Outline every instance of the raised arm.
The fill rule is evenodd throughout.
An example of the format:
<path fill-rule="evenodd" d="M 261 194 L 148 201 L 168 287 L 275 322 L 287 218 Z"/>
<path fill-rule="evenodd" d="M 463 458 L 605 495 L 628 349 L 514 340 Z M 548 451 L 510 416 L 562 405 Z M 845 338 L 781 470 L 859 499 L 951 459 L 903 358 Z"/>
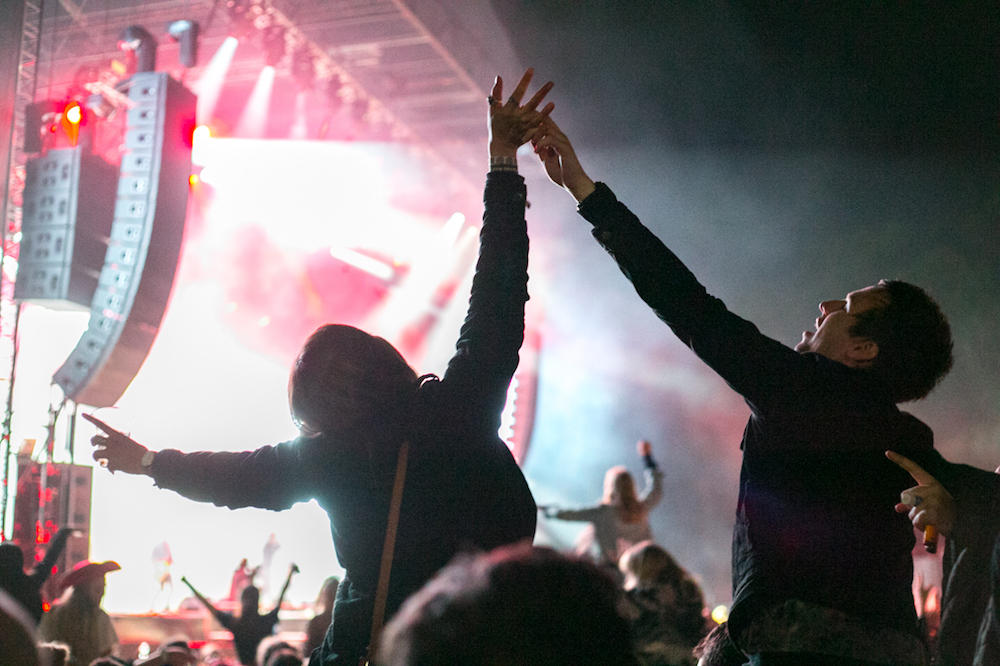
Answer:
<path fill-rule="evenodd" d="M 289 569 L 289 571 L 278 598 L 273 612 L 277 612 L 280 608 L 286 593 L 290 585 L 293 574 L 298 573 L 299 569 L 296 564 L 292 563 Z"/>
<path fill-rule="evenodd" d="M 644 461 L 646 486 L 639 499 L 646 513 L 659 504 L 663 497 L 663 473 L 657 465 L 652 455 L 652 444 L 646 440 L 639 440 L 638 445 L 638 450 Z"/>
<path fill-rule="evenodd" d="M 536 150 L 553 182 L 568 190 L 578 202 L 580 214 L 592 224 L 594 237 L 616 261 L 639 295 L 679 338 L 754 406 L 765 396 L 783 395 L 799 390 L 810 375 L 810 361 L 788 347 L 763 335 L 754 325 L 730 312 L 722 301 L 710 295 L 690 271 L 613 193 L 604 183 L 594 183 L 584 171 L 568 138 L 551 119 L 547 119 L 533 138 Z"/>
<path fill-rule="evenodd" d="M 71 527 L 63 526 L 57 533 L 50 542 L 44 558 L 32 571 L 31 577 L 39 587 L 48 579 L 55 564 L 65 547 L 68 539 L 74 531 Z"/>
<path fill-rule="evenodd" d="M 193 586 L 186 578 L 182 576 L 181 580 L 191 591 L 201 604 L 202 603 L 219 622 L 228 628 L 229 621 L 232 617 L 219 610 L 195 588 Z"/>
<path fill-rule="evenodd" d="M 541 121 L 552 109 L 551 103 L 539 112 L 537 108 L 552 84 L 545 84 L 525 105 L 521 105 L 532 76 L 532 70 L 528 70 L 507 101 L 503 102 L 503 81 L 497 76 L 489 103 L 489 150 L 491 167 L 484 195 L 485 208 L 480 236 L 480 251 L 472 287 L 468 312 L 454 353 L 442 382 L 461 395 L 470 422 L 488 423 L 493 431 L 497 429 L 510 380 L 518 364 L 518 353 L 524 335 L 524 305 L 528 297 L 527 286 L 528 241 L 525 219 L 525 181 L 517 174 L 516 155 L 518 147 L 529 140 Z"/>

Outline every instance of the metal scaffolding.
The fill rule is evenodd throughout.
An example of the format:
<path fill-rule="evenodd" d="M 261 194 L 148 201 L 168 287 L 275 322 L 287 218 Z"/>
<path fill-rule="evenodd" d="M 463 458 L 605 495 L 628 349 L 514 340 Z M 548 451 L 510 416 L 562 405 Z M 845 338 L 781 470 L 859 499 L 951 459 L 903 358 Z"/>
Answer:
<path fill-rule="evenodd" d="M 22 149 L 25 127 L 25 108 L 34 101 L 36 86 L 42 18 L 43 0 L 25 0 L 9 153 L 9 172 L 7 176 L 7 193 L 0 256 L 0 369 L 6 369 L 6 376 L 0 375 L 0 382 L 5 382 L 7 390 L 0 442 L 3 458 L 3 491 L 0 500 L 0 539 L 6 534 L 6 521 L 9 497 L 9 484 L 11 459 L 14 454 L 11 444 L 12 405 L 17 351 L 17 336 L 20 308 L 12 297 L 16 276 L 21 224 L 22 198 L 25 181 L 25 156 Z"/>

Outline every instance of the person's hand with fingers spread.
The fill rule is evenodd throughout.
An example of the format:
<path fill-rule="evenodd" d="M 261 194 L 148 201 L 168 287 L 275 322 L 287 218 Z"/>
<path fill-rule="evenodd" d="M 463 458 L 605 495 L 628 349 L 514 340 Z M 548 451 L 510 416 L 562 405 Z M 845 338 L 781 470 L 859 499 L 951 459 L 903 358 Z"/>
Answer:
<path fill-rule="evenodd" d="M 501 77 L 497 76 L 489 99 L 489 149 L 491 158 L 509 161 L 513 167 L 518 148 L 531 139 L 542 122 L 555 106 L 549 102 L 540 112 L 536 109 L 554 84 L 548 81 L 536 92 L 524 106 L 519 105 L 526 93 L 533 75 L 533 70 L 529 67 L 507 101 L 503 102 L 503 82 Z"/>
<path fill-rule="evenodd" d="M 946 537 L 950 535 L 956 518 L 955 498 L 937 480 L 913 461 L 893 451 L 886 451 L 886 457 L 909 473 L 918 485 L 901 492 L 901 501 L 894 506 L 897 513 L 906 513 L 916 529 L 923 530 L 930 525 Z"/>
<path fill-rule="evenodd" d="M 546 117 L 532 138 L 534 149 L 544 166 L 547 174 L 552 182 L 566 189 L 579 203 L 595 190 L 595 185 L 583 169 L 569 140 L 552 119 Z"/>
<path fill-rule="evenodd" d="M 145 447 L 121 432 L 112 428 L 99 419 L 87 414 L 81 415 L 105 433 L 96 435 L 91 439 L 91 443 L 96 447 L 92 458 L 113 473 L 117 471 L 138 475 L 143 474 L 151 476 L 151 462 L 154 454 Z"/>

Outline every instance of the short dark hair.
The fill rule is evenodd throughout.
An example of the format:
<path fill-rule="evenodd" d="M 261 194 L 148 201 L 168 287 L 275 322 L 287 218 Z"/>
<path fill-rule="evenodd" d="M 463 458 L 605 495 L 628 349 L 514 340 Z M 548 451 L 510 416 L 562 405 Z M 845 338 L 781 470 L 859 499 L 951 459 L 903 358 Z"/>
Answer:
<path fill-rule="evenodd" d="M 562 555 L 548 548 L 534 548 L 526 544 L 504 547 L 478 557 L 460 556 L 407 601 L 385 630 L 377 662 L 388 666 L 414 666 L 418 664 L 456 665 L 546 664 L 550 666 L 588 665 L 635 666 L 628 621 L 620 612 L 623 594 L 614 581 L 592 563 Z"/>
<path fill-rule="evenodd" d="M 878 346 L 878 353 L 871 367 L 888 385 L 896 403 L 924 398 L 948 372 L 953 364 L 951 330 L 947 319 L 939 307 L 923 289 L 903 281 L 893 280 L 880 280 L 878 284 L 887 296 L 887 304 L 859 313 L 851 330 L 852 335 L 874 341 Z"/>

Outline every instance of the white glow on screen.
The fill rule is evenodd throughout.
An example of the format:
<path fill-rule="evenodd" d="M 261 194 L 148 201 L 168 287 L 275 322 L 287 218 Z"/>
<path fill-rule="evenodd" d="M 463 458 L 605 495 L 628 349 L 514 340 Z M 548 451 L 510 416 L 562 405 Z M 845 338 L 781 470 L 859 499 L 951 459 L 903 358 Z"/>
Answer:
<path fill-rule="evenodd" d="M 397 257 L 405 263 L 440 242 L 441 220 L 404 211 L 392 204 L 391 174 L 384 166 L 401 155 L 391 147 L 327 142 L 263 141 L 212 138 L 202 178 L 216 189 L 213 197 L 191 203 L 194 209 L 170 303 L 148 358 L 115 408 L 98 410 L 95 415 L 152 449 L 241 451 L 289 440 L 297 435 L 287 410 L 287 378 L 294 353 L 268 343 L 285 322 L 280 311 L 265 307 L 304 288 L 302 275 L 260 282 L 276 294 L 255 304 L 234 298 L 230 290 L 247 274 L 267 275 L 274 262 L 330 252 L 331 247 L 365 248 L 375 256 Z M 151 553 L 158 543 L 167 541 L 172 551 L 173 607 L 187 594 L 179 578 L 185 576 L 209 598 L 224 598 L 237 563 L 246 556 L 252 566 L 260 563 L 263 546 L 272 532 L 280 543 L 271 572 L 271 585 L 277 589 L 293 560 L 301 568 L 286 597 L 293 602 L 311 602 L 329 575 L 343 575 L 334 556 L 327 515 L 312 501 L 283 512 L 220 508 L 156 488 L 148 477 L 114 474 L 94 467 L 90 559 L 119 561 L 123 569 L 108 575 L 104 607 L 111 612 L 146 613 L 158 591 Z M 51 376 L 67 357 L 87 325 L 89 313 L 58 312 L 27 306 L 22 321 L 13 436 L 15 447 L 26 437 L 44 441 L 48 405 L 62 393 L 50 389 Z M 254 264 L 232 265 L 234 240 L 254 232 L 271 248 Z M 448 330 L 435 329 L 425 355 L 447 359 L 453 351 L 462 314 L 446 318 Z M 449 243 L 447 270 L 465 276 L 475 256 L 475 229 L 465 229 L 456 244 L 470 257 L 466 263 L 456 263 L 454 242 Z M 77 425 L 76 463 L 92 465 L 90 439 L 96 431 L 80 418 Z M 66 418 L 57 427 L 57 460 L 65 461 Z M 419 356 L 407 359 L 422 372 L 443 372 Z M 463 314 L 465 296 L 459 293 L 446 308 Z M 365 327 L 375 334 L 386 335 L 373 319 Z"/>

